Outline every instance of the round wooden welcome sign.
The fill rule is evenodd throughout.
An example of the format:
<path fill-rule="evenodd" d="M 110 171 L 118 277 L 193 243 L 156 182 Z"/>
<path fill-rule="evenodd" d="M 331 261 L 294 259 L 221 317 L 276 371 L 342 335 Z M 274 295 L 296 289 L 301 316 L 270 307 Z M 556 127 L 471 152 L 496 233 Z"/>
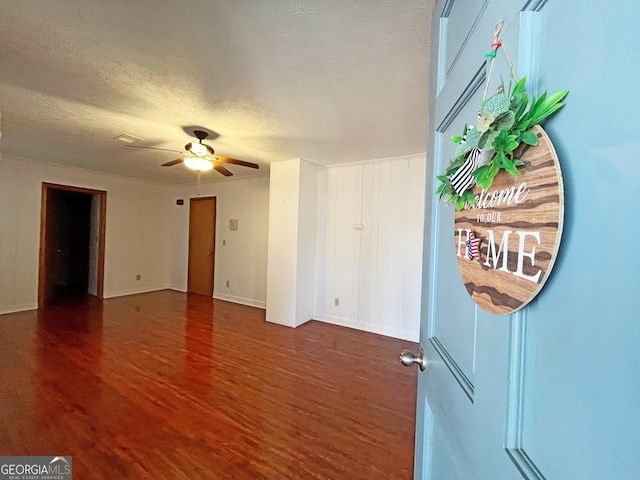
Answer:
<path fill-rule="evenodd" d="M 520 158 L 525 164 L 519 168 L 519 177 L 502 171 L 496 176 L 491 187 L 486 192 L 476 185 L 472 191 L 475 196 L 475 205 L 467 205 L 455 214 L 454 238 L 458 264 L 465 287 L 475 302 L 485 311 L 496 314 L 507 314 L 517 311 L 529 303 L 541 290 L 553 267 L 560 243 L 563 225 L 564 203 L 563 182 L 557 155 L 549 138 L 541 127 L 537 125 L 531 129 L 538 137 L 538 146 L 527 146 Z"/>

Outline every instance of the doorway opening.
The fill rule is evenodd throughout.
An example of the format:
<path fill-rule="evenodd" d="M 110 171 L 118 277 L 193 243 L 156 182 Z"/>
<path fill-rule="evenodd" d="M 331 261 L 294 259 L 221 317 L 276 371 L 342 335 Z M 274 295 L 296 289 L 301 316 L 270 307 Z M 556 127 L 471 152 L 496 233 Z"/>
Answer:
<path fill-rule="evenodd" d="M 216 197 L 190 198 L 189 225 L 188 277 L 187 292 L 213 297 L 214 285 L 215 249 L 216 215 Z"/>
<path fill-rule="evenodd" d="M 42 188 L 39 272 L 38 308 L 59 303 L 71 297 L 79 297 L 89 295 L 103 299 L 104 271 L 104 246 L 106 211 L 106 192 L 102 191 L 62 185 L 43 183 Z"/>

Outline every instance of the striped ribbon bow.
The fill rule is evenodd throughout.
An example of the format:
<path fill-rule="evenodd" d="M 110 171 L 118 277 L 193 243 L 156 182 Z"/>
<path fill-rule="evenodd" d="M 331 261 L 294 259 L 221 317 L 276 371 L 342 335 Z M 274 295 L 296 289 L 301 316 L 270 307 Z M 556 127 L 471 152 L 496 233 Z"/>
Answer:
<path fill-rule="evenodd" d="M 451 182 L 454 189 L 460 197 L 467 190 L 475 185 L 476 179 L 470 174 L 480 166 L 480 159 L 481 151 L 476 148 L 471 150 L 462 166 L 459 168 L 451 178 Z"/>

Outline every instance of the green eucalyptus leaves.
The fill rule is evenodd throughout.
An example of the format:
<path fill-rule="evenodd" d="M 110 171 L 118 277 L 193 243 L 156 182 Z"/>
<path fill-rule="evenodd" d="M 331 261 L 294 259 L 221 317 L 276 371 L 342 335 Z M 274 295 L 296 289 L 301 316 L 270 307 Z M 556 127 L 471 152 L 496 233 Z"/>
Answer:
<path fill-rule="evenodd" d="M 457 210 L 461 210 L 466 203 L 475 204 L 475 197 L 468 186 L 474 182 L 460 182 L 456 177 L 460 177 L 459 171 L 464 165 L 467 170 L 473 157 L 473 170 L 469 174 L 476 179 L 475 184 L 487 191 L 497 174 L 503 169 L 513 175 L 518 175 L 518 168 L 524 164 L 516 155 L 516 150 L 522 143 L 533 146 L 537 145 L 538 139 L 529 129 L 554 113 L 564 105 L 561 101 L 567 94 L 569 90 L 562 90 L 551 95 L 545 93 L 538 98 L 533 98 L 529 103 L 529 97 L 525 91 L 526 77 L 522 77 L 516 84 L 510 94 L 503 93 L 504 87 L 495 95 L 482 102 L 476 127 L 465 125 L 462 136 L 455 136 L 451 138 L 457 145 L 453 160 L 442 175 L 436 177 L 441 182 L 435 194 L 448 203 L 454 203 Z M 485 161 L 478 163 L 478 154 L 471 154 L 475 150 L 481 150 Z"/>

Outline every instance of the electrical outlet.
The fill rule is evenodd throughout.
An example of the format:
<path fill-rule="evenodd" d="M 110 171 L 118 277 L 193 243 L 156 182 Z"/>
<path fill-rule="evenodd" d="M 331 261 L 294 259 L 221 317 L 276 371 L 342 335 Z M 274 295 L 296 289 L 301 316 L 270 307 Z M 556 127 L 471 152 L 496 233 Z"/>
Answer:
<path fill-rule="evenodd" d="M 136 281 L 140 281 L 141 279 L 141 275 L 139 274 L 137 274 L 135 278 L 136 278 Z"/>
<path fill-rule="evenodd" d="M 334 297 L 334 304 L 335 306 L 339 306 L 340 302 L 340 299 L 336 297 L 335 299 Z"/>

